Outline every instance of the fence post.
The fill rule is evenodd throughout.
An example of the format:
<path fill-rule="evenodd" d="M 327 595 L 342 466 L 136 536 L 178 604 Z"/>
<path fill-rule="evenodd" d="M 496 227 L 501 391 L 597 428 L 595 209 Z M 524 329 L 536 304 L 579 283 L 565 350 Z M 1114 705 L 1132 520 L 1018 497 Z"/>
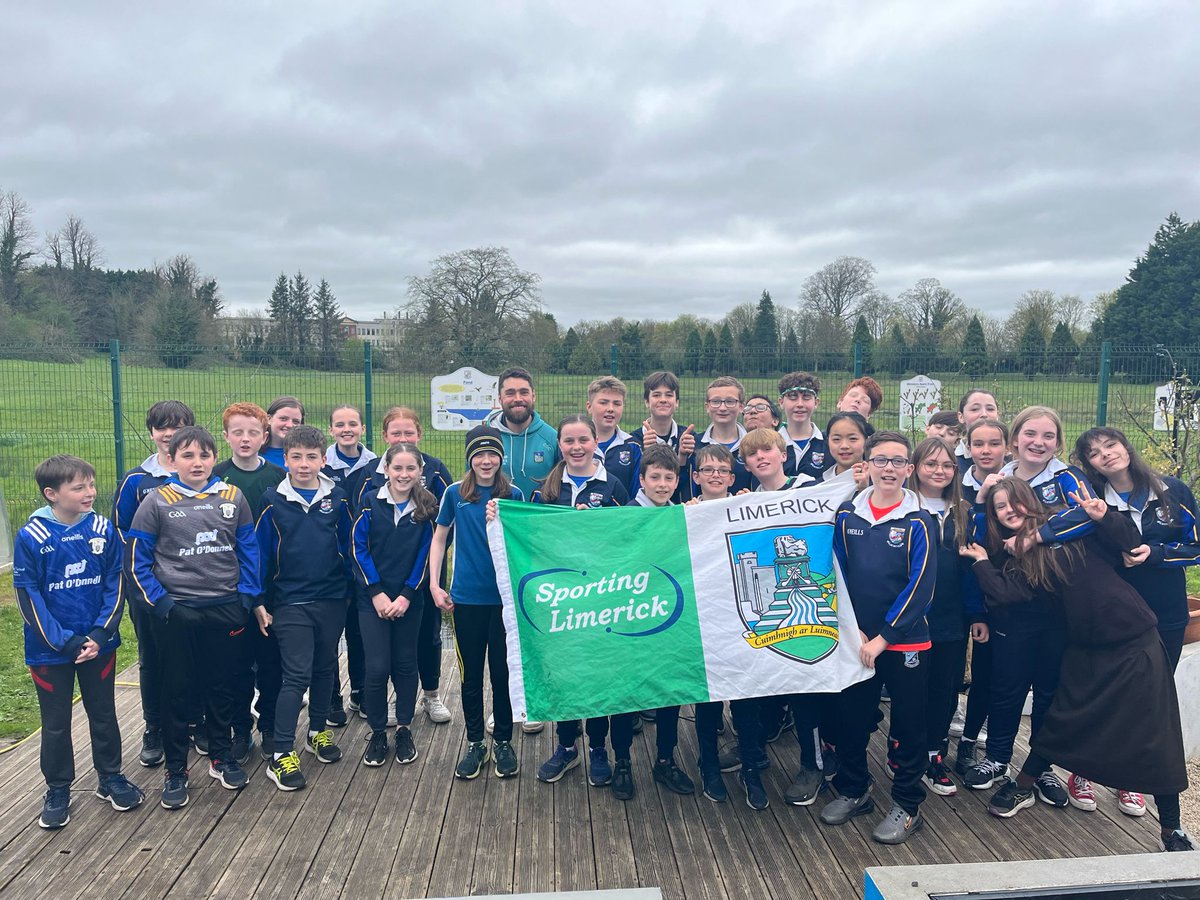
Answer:
<path fill-rule="evenodd" d="M 855 379 L 863 377 L 863 349 L 861 341 L 855 341 L 853 347 L 853 376 Z"/>
<path fill-rule="evenodd" d="M 1101 426 L 1106 426 L 1109 386 L 1111 367 L 1112 343 L 1106 340 L 1102 342 L 1099 371 L 1098 391 L 1096 415 L 1096 425 Z"/>
<path fill-rule="evenodd" d="M 618 346 L 616 343 L 612 343 L 610 349 L 610 374 L 614 377 L 616 377 L 618 373 Z"/>
<path fill-rule="evenodd" d="M 363 412 L 364 438 L 365 444 L 368 449 L 373 449 L 373 432 L 372 423 L 373 401 L 373 377 L 372 346 L 370 342 L 364 342 L 363 347 L 364 408 Z"/>
<path fill-rule="evenodd" d="M 109 347 L 114 432 L 114 448 L 116 472 L 118 482 L 125 471 L 125 451 L 123 431 L 123 411 L 120 364 L 120 344 L 118 339 L 112 339 Z"/>

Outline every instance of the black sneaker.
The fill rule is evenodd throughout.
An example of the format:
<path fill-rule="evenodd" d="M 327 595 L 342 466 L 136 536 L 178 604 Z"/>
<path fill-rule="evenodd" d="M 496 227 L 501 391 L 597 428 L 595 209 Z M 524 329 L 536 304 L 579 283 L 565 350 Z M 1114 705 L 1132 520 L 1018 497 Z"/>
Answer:
<path fill-rule="evenodd" d="M 228 760 L 210 759 L 209 776 L 218 781 L 222 787 L 231 790 L 239 790 L 247 784 L 249 779 L 245 772 L 237 762 L 232 759 Z"/>
<path fill-rule="evenodd" d="M 346 726 L 348 719 L 343 703 L 342 695 L 338 693 L 331 698 L 330 706 L 326 716 L 326 726 L 340 728 Z"/>
<path fill-rule="evenodd" d="M 188 776 L 186 772 L 167 773 L 161 795 L 160 802 L 162 807 L 169 810 L 181 809 L 188 804 L 189 796 Z"/>
<path fill-rule="evenodd" d="M 819 770 L 802 767 L 789 787 L 785 791 L 784 799 L 789 805 L 806 806 L 813 804 L 820 792 L 827 787 L 827 783 Z"/>
<path fill-rule="evenodd" d="M 1033 787 L 1025 788 L 1020 788 L 1015 780 L 1010 780 L 1001 787 L 992 797 L 989 803 L 988 809 L 991 814 L 999 817 L 1008 818 L 1016 815 L 1020 810 L 1036 805 L 1037 801 Z"/>
<path fill-rule="evenodd" d="M 332 732 L 325 730 L 309 736 L 305 744 L 305 750 L 315 755 L 318 761 L 322 763 L 332 763 L 341 759 L 342 752 L 335 742 Z"/>
<path fill-rule="evenodd" d="M 69 786 L 52 788 L 45 793 L 43 810 L 38 821 L 39 826 L 45 829 L 57 829 L 63 827 L 70 822 L 69 809 L 71 797 Z"/>
<path fill-rule="evenodd" d="M 279 790 L 287 792 L 299 790 L 306 786 L 306 780 L 301 770 L 298 754 L 293 750 L 270 762 L 272 763 L 267 767 L 267 775 L 276 785 Z"/>
<path fill-rule="evenodd" d="M 677 766 L 673 758 L 669 760 L 656 762 L 653 769 L 653 779 L 674 793 L 685 795 L 693 794 L 695 790 L 695 785 L 692 779 Z"/>
<path fill-rule="evenodd" d="M 626 801 L 635 797 L 636 789 L 632 772 L 631 759 L 616 759 L 611 784 L 612 795 L 619 800 Z"/>
<path fill-rule="evenodd" d="M 940 755 L 939 755 L 931 758 L 926 772 L 922 779 L 925 784 L 932 792 L 941 796 L 954 796 L 957 792 L 957 788 L 950 776 L 948 767 L 944 763 Z"/>
<path fill-rule="evenodd" d="M 386 731 L 372 731 L 367 740 L 367 747 L 362 758 L 362 763 L 367 766 L 376 767 L 384 765 L 388 756 L 388 744 Z"/>
<path fill-rule="evenodd" d="M 738 777 L 741 782 L 745 791 L 747 805 L 754 810 L 765 810 L 769 805 L 769 800 L 757 769 L 744 767 Z"/>
<path fill-rule="evenodd" d="M 714 802 L 723 803 L 728 799 L 728 792 L 719 770 L 712 770 L 707 772 L 702 772 L 703 792 L 704 796 Z"/>
<path fill-rule="evenodd" d="M 260 754 L 263 761 L 269 762 L 273 760 L 275 748 L 275 742 L 273 733 L 260 732 Z"/>
<path fill-rule="evenodd" d="M 1046 771 L 1037 778 L 1034 786 L 1036 794 L 1041 801 L 1057 808 L 1065 808 L 1069 802 L 1069 795 L 1063 782 L 1051 771 Z"/>
<path fill-rule="evenodd" d="M 824 778 L 827 782 L 832 781 L 837 774 L 839 763 L 836 749 L 833 745 L 822 742 L 822 754 L 821 771 Z"/>
<path fill-rule="evenodd" d="M 410 764 L 418 758 L 418 753 L 409 728 L 405 726 L 398 726 L 395 733 L 395 762 L 399 764 Z"/>
<path fill-rule="evenodd" d="M 958 744 L 954 769 L 956 774 L 961 778 L 965 778 L 967 773 L 977 762 L 976 741 L 960 740 Z"/>
<path fill-rule="evenodd" d="M 498 778 L 509 778 L 517 775 L 519 771 L 519 761 L 510 741 L 502 741 L 496 740 L 493 745 L 494 772 Z"/>
<path fill-rule="evenodd" d="M 644 722 L 640 715 L 633 714 L 632 729 L 632 734 L 637 735 L 642 734 L 644 727 Z"/>
<path fill-rule="evenodd" d="M 481 772 L 484 765 L 491 756 L 487 745 L 484 741 L 468 742 L 467 750 L 457 766 L 455 772 L 455 777 L 465 780 L 475 779 Z"/>
<path fill-rule="evenodd" d="M 1005 763 L 1000 763 L 986 757 L 969 769 L 964 777 L 964 783 L 971 788 L 981 790 L 991 788 L 995 783 L 1008 777 L 1010 767 Z"/>
<path fill-rule="evenodd" d="M 145 767 L 156 767 L 164 762 L 164 751 L 160 729 L 156 727 L 147 727 L 142 737 L 142 746 L 139 756 L 139 763 Z"/>
<path fill-rule="evenodd" d="M 1167 852 L 1194 851 L 1195 848 L 1188 834 L 1184 831 L 1180 829 L 1176 829 L 1163 837 L 1164 849 Z"/>
<path fill-rule="evenodd" d="M 230 754 L 231 758 L 237 761 L 240 766 L 246 766 L 250 760 L 253 743 L 252 732 L 239 732 L 235 731 L 232 738 Z"/>
<path fill-rule="evenodd" d="M 98 787 L 95 793 L 98 798 L 108 801 L 116 811 L 128 811 L 141 805 L 144 800 L 144 793 L 140 788 L 133 784 L 121 773 L 100 776 Z"/>
<path fill-rule="evenodd" d="M 206 723 L 202 721 L 190 728 L 190 738 L 193 748 L 198 755 L 203 756 L 207 756 L 209 752 L 208 736 Z"/>
<path fill-rule="evenodd" d="M 741 769 L 742 765 L 740 755 L 740 746 L 738 742 L 734 742 L 720 749 L 718 753 L 718 763 L 721 773 L 728 773 L 735 772 Z"/>
<path fill-rule="evenodd" d="M 765 740 L 768 744 L 776 742 L 785 731 L 794 727 L 794 719 L 790 710 L 787 710 L 773 726 L 767 726 Z"/>

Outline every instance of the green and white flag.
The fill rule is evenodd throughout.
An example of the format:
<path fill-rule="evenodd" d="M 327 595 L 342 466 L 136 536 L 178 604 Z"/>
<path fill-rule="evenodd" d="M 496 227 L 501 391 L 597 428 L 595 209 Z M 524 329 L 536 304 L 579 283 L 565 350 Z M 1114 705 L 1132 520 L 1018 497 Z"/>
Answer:
<path fill-rule="evenodd" d="M 499 518 L 488 526 L 488 537 L 503 601 L 512 705 L 516 720 L 565 720 L 692 703 L 801 692 L 835 692 L 872 675 L 859 661 L 860 636 L 853 611 L 846 599 L 831 546 L 835 509 L 853 493 L 853 483 L 835 482 L 792 491 L 749 494 L 687 506 L 584 509 L 501 501 Z"/>

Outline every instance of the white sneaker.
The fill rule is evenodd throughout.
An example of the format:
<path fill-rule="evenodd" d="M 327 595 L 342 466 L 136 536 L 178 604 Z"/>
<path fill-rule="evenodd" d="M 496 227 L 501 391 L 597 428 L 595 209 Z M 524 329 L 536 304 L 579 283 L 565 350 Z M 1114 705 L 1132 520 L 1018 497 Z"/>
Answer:
<path fill-rule="evenodd" d="M 493 734 L 494 730 L 495 719 L 494 714 L 489 714 L 486 721 L 485 727 L 488 734 Z"/>
<path fill-rule="evenodd" d="M 527 734 L 536 734 L 542 732 L 545 726 L 545 722 L 535 721 L 527 721 L 521 724 L 522 733 Z"/>
<path fill-rule="evenodd" d="M 1121 790 L 1118 793 L 1118 806 L 1121 812 L 1134 817 L 1140 817 L 1144 815 L 1146 811 L 1145 799 L 1141 793 L 1129 791 Z"/>
<path fill-rule="evenodd" d="M 430 720 L 435 723 L 447 723 L 451 721 L 453 717 L 451 711 L 447 708 L 438 695 L 432 695 L 422 694 L 420 700 L 421 705 L 425 713 Z"/>

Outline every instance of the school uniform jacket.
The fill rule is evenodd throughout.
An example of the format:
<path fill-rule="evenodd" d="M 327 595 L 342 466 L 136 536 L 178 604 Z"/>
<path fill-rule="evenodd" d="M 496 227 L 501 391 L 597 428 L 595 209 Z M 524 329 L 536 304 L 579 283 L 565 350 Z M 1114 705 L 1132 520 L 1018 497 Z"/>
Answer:
<path fill-rule="evenodd" d="M 321 601 L 345 602 L 353 575 L 351 569 L 351 536 L 352 524 L 348 499 L 344 491 L 324 475 L 318 475 L 318 487 L 311 501 L 306 501 L 287 479 L 264 494 L 264 508 L 255 529 L 263 559 L 264 581 L 267 585 L 266 600 L 270 606 Z"/>
<path fill-rule="evenodd" d="M 564 471 L 559 495 L 556 502 L 557 505 L 575 507 L 581 504 L 589 508 L 593 508 L 629 505 L 629 495 L 620 481 L 608 475 L 603 464 L 598 462 L 596 472 L 581 486 L 577 486 Z M 541 491 L 536 491 L 533 498 L 533 503 L 545 503 L 550 502 L 543 499 Z"/>
<path fill-rule="evenodd" d="M 127 537 L 126 568 L 133 602 L 143 603 L 156 616 L 165 620 L 176 602 L 191 607 L 204 607 L 239 602 L 248 610 L 261 594 L 258 546 L 255 541 L 249 503 L 240 490 L 215 477 L 199 492 L 181 483 L 173 476 L 145 498 L 135 515 Z"/>
<path fill-rule="evenodd" d="M 164 482 L 172 473 L 158 463 L 157 454 L 152 454 L 141 465 L 125 474 L 114 496 L 113 507 L 113 520 L 123 541 L 132 523 L 133 517 L 144 498 Z"/>
<path fill-rule="evenodd" d="M 386 485 L 381 487 L 357 516 L 353 530 L 353 549 L 355 578 L 366 593 L 359 592 L 360 600 L 370 607 L 372 597 L 382 591 L 392 599 L 402 595 L 411 602 L 427 590 L 429 553 L 433 532 L 432 520 L 418 522 L 413 516 L 413 503 L 409 503 L 401 511 Z"/>
<path fill-rule="evenodd" d="M 961 473 L 960 485 L 963 498 L 978 511 L 983 511 L 983 504 L 979 503 L 978 498 L 979 492 L 982 488 L 982 482 L 976 478 L 973 472 L 973 463 L 971 463 Z"/>
<path fill-rule="evenodd" d="M 757 485 L 757 480 L 749 472 L 739 450 L 741 441 L 747 433 L 744 427 L 738 422 L 736 440 L 731 444 L 726 444 L 733 457 L 733 468 L 734 482 L 731 488 L 731 493 L 736 494 L 743 490 L 753 490 Z M 690 497 L 700 497 L 701 491 L 693 476 L 698 468 L 697 460 L 698 452 L 702 447 L 719 442 L 712 437 L 712 427 L 711 425 L 696 439 L 696 450 L 689 459 L 687 483 Z"/>
<path fill-rule="evenodd" d="M 680 427 L 678 422 L 672 419 L 670 433 L 665 436 L 656 433 L 657 443 L 666 444 L 678 454 L 680 442 L 680 438 L 685 429 Z M 629 434 L 632 440 L 640 446 L 644 445 L 644 428 L 640 426 Z"/>
<path fill-rule="evenodd" d="M 1038 498 L 1048 510 L 1063 510 L 1052 516 L 1039 530 L 1043 543 L 1049 544 L 1057 540 L 1071 540 L 1091 532 L 1095 526 L 1084 510 L 1071 499 L 1071 494 L 1077 494 L 1088 482 L 1081 470 L 1066 464 L 1056 458 L 1052 458 L 1041 472 L 1027 482 Z M 1000 470 L 1001 475 L 1015 477 L 1017 462 L 1013 459 Z"/>
<path fill-rule="evenodd" d="M 840 506 L 835 517 L 833 548 L 846 579 L 847 588 L 859 627 L 870 639 L 882 635 L 893 650 L 918 650 L 930 647 L 930 637 L 926 614 L 932 601 L 937 577 L 937 529 L 929 513 L 921 509 L 916 494 L 906 489 L 898 506 L 876 522 L 868 503 L 874 492 L 873 486 Z"/>
<path fill-rule="evenodd" d="M 812 435 L 806 443 L 800 444 L 791 438 L 785 425 L 781 425 L 778 430 L 785 440 L 786 445 L 786 456 L 783 470 L 789 475 L 805 474 L 814 478 L 818 478 L 828 465 L 830 458 L 826 439 L 821 430 L 814 423 Z"/>
<path fill-rule="evenodd" d="M 13 580 L 24 625 L 25 663 L 30 666 L 73 664 L 87 638 L 95 641 L 102 656 L 116 649 L 120 643 L 119 626 L 124 607 L 120 578 L 122 546 L 114 524 L 98 513 L 90 513 L 72 526 L 57 521 L 49 506 L 36 510 L 16 535 L 14 546 Z"/>
<path fill-rule="evenodd" d="M 987 617 L 982 591 L 971 569 L 970 560 L 958 554 L 957 528 L 954 516 L 948 511 L 937 512 L 927 509 L 936 526 L 937 556 L 937 575 L 932 602 L 926 616 L 932 641 L 952 641 L 966 638 L 968 625 L 986 621 Z M 969 528 L 974 516 L 967 516 Z"/>
<path fill-rule="evenodd" d="M 1125 581 L 1135 587 L 1157 617 L 1159 629 L 1163 632 L 1185 628 L 1189 619 L 1184 567 L 1200 564 L 1200 530 L 1195 499 L 1185 483 L 1170 476 L 1161 476 L 1167 497 L 1160 497 L 1153 489 L 1144 497 L 1131 496 L 1127 502 L 1107 483 L 1102 491 L 1110 511 L 1130 520 L 1141 535 L 1141 542 L 1150 548 L 1150 557 L 1143 563 L 1133 567 L 1118 567 L 1117 571 Z"/>
<path fill-rule="evenodd" d="M 330 445 L 326 451 L 326 462 L 322 472 L 343 489 L 348 498 L 355 499 L 361 494 L 362 486 L 372 472 L 371 462 L 379 457 L 360 443 L 358 447 L 359 455 L 352 464 L 348 463 L 338 455 L 336 444 Z"/>
<path fill-rule="evenodd" d="M 610 444 L 601 452 L 598 448 L 597 455 L 601 457 L 608 474 L 621 482 L 628 496 L 633 497 L 640 489 L 640 480 L 639 476 L 642 453 L 641 444 L 633 439 L 632 435 L 618 428 Z"/>

